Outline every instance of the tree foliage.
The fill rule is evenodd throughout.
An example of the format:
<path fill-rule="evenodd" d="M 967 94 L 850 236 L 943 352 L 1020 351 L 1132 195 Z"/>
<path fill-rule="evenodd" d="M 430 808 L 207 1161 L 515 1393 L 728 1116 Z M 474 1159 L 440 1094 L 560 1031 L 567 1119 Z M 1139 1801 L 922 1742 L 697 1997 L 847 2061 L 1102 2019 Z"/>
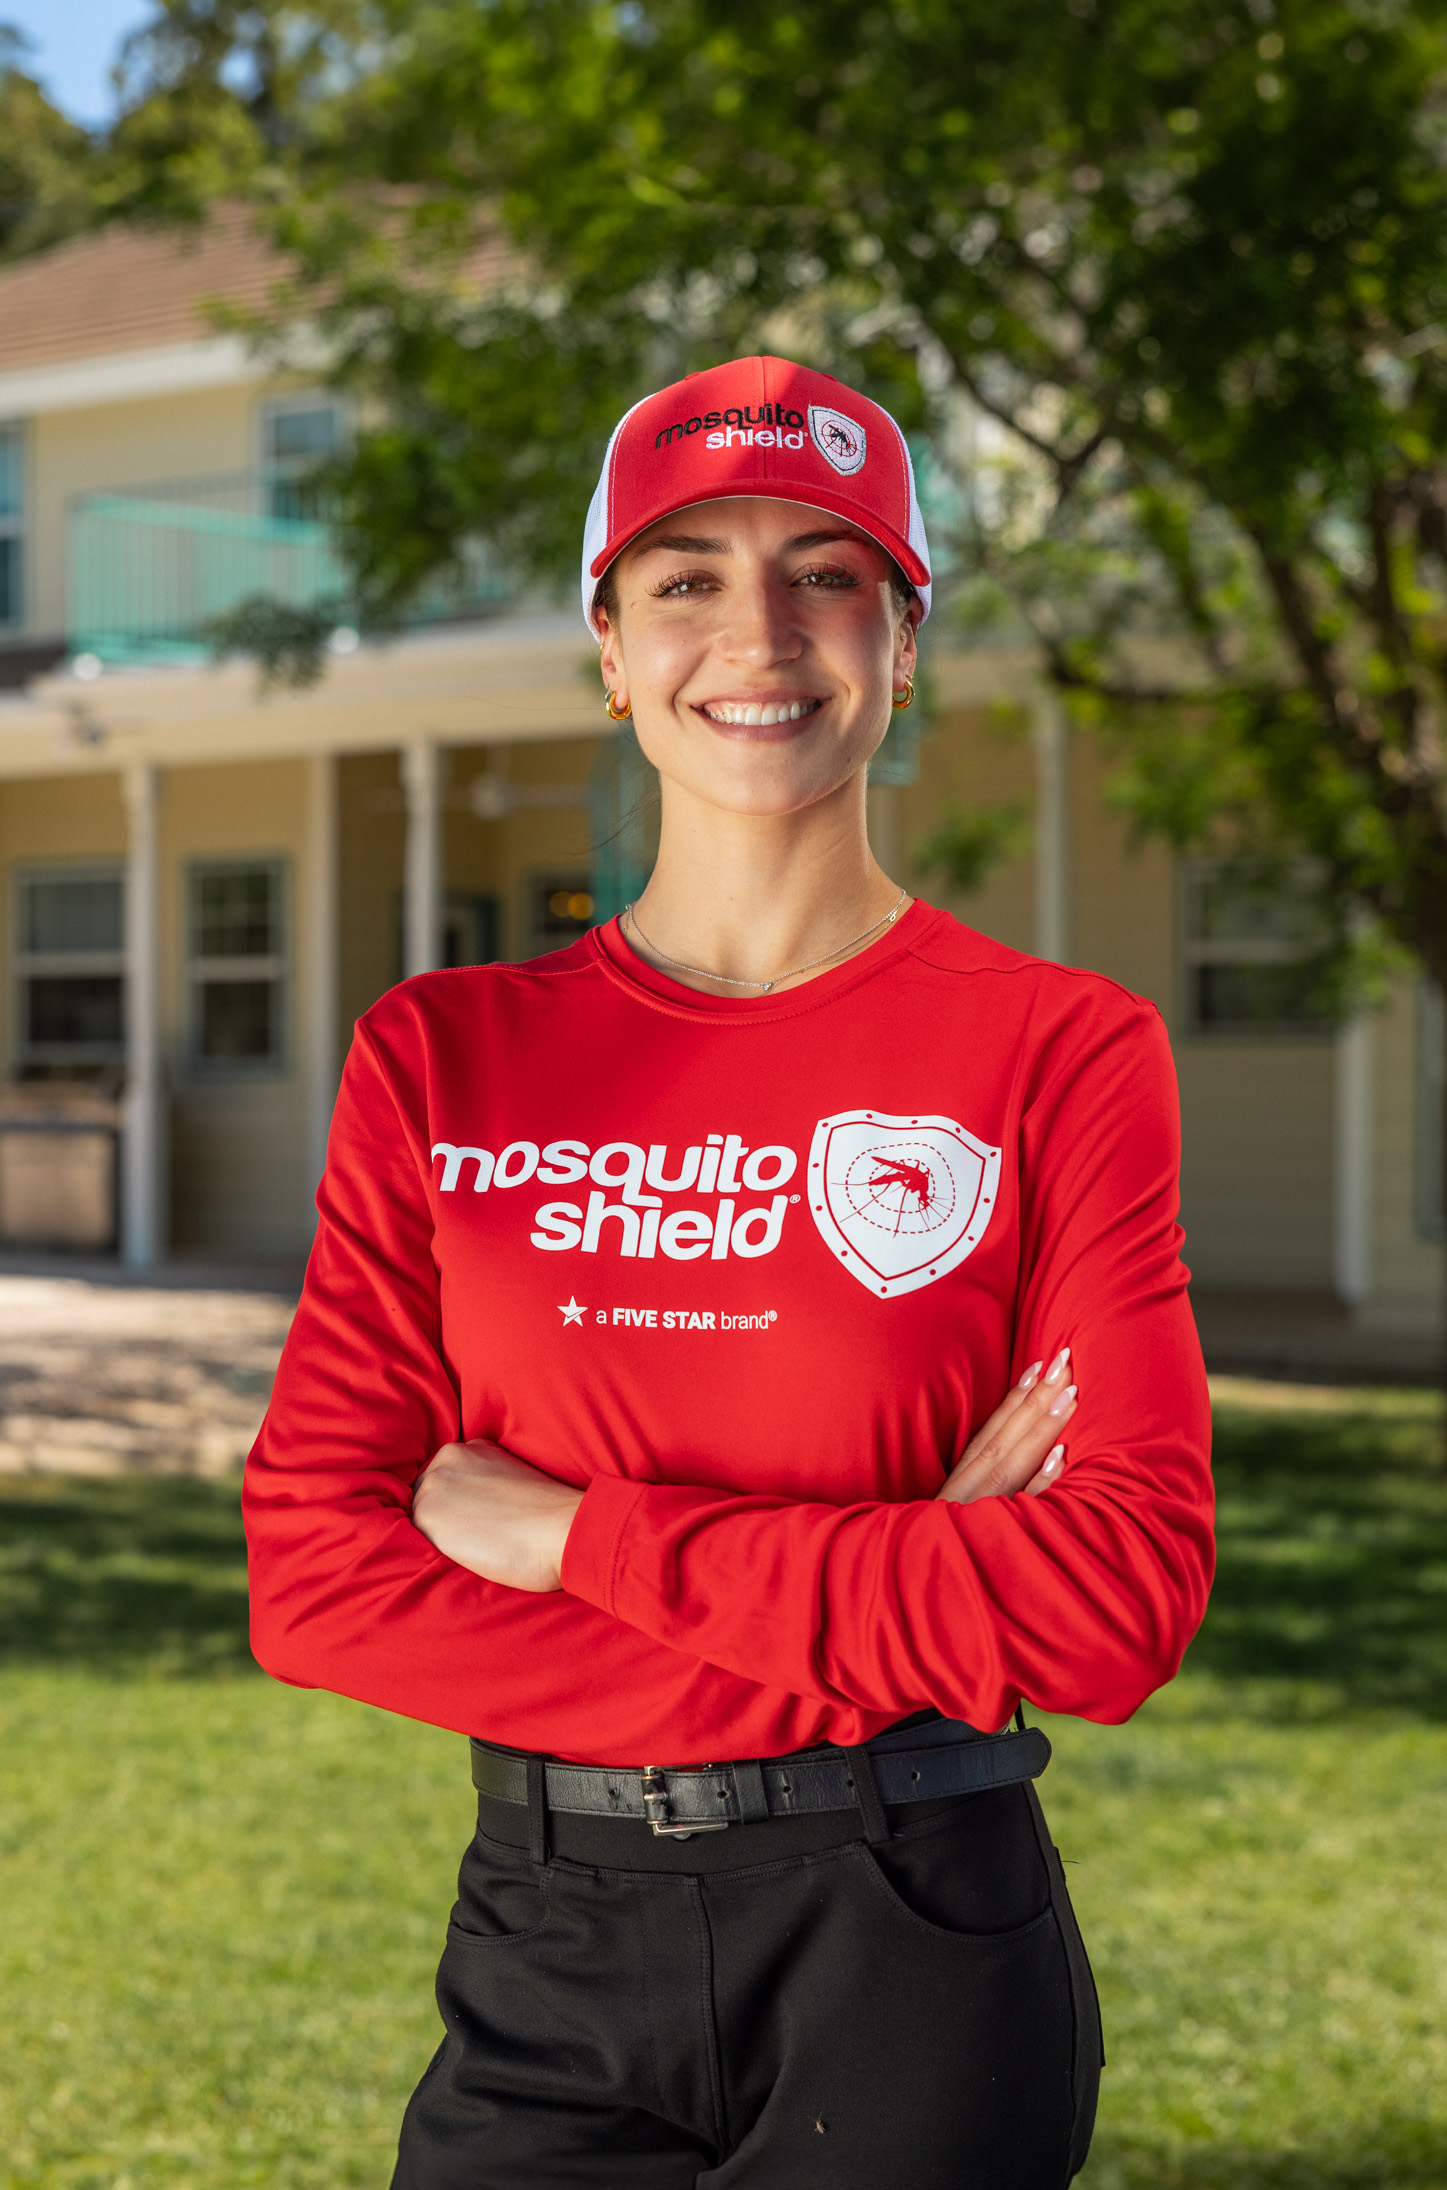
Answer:
<path fill-rule="evenodd" d="M 626 402 L 666 377 L 754 345 L 808 357 L 885 397 L 932 447 L 936 523 L 964 613 L 1031 632 L 1050 675 L 1122 745 L 1121 796 L 1143 827 L 1264 857 L 1310 854 L 1344 944 L 1364 911 L 1447 983 L 1447 859 L 1443 733 L 1447 666 L 1447 0 L 754 0 L 708 8 L 693 0 L 396 0 L 359 23 L 319 9 L 290 11 L 291 137 L 268 156 L 277 232 L 298 258 L 297 292 L 335 341 L 338 373 L 380 402 L 344 487 L 363 589 L 396 599 L 480 530 L 532 568 L 567 567 L 607 426 Z M 240 24 L 229 0 L 172 0 L 167 17 Z M 960 398 L 996 432 L 983 450 L 962 448 Z"/>
<path fill-rule="evenodd" d="M 0 262 L 55 243 L 84 226 L 90 217 L 90 188 L 94 163 L 91 143 L 85 132 L 57 110 L 24 66 L 27 42 L 19 31 L 0 22 Z"/>

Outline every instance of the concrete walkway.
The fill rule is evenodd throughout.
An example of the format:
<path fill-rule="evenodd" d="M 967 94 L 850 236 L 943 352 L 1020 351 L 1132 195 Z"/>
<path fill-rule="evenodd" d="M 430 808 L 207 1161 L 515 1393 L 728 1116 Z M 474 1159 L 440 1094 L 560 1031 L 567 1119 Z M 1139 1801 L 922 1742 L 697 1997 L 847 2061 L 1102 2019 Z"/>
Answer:
<path fill-rule="evenodd" d="M 92 1275 L 0 1274 L 0 1473 L 53 1473 L 94 1476 L 133 1473 L 176 1473 L 220 1477 L 239 1469 L 260 1423 L 294 1304 L 292 1288 L 260 1289 L 217 1282 L 217 1273 L 180 1270 L 143 1285 Z"/>
<path fill-rule="evenodd" d="M 140 1283 L 110 1262 L 0 1257 L 0 1472 L 103 1476 L 162 1473 L 223 1477 L 240 1469 L 262 1417 L 300 1283 L 299 1269 L 234 1269 L 177 1260 Z M 1412 1382 L 1415 1362 L 1332 1360 L 1333 1348 L 1302 1348 L 1296 1359 L 1227 1344 L 1215 1356 L 1212 1387 L 1217 1402 L 1251 1407 L 1292 1406 L 1333 1411 L 1372 1404 L 1354 1384 L 1392 1376 Z M 1389 1409 L 1398 1402 L 1386 1391 L 1381 1403 Z"/>

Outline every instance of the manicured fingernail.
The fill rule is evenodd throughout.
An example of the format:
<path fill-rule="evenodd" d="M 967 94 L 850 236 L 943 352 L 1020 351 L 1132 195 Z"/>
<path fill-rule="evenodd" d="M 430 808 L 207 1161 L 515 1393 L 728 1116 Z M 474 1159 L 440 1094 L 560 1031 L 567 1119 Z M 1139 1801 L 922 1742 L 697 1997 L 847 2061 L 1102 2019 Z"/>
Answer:
<path fill-rule="evenodd" d="M 1024 1392 L 1031 1390 L 1039 1378 L 1042 1369 L 1044 1365 L 1042 1361 L 1037 1361 L 1026 1370 L 1019 1380 L 1019 1389 Z"/>
<path fill-rule="evenodd" d="M 1050 1476 L 1058 1472 L 1063 1462 L 1064 1452 L 1064 1445 L 1057 1444 L 1047 1456 L 1040 1471 L 1043 1476 Z"/>
<path fill-rule="evenodd" d="M 1071 1353 L 1068 1347 L 1063 1349 L 1052 1363 L 1045 1379 L 1048 1386 L 1058 1383 L 1065 1373 Z"/>
<path fill-rule="evenodd" d="M 1074 1402 L 1077 1392 L 1077 1386 L 1071 1385 L 1065 1388 L 1053 1402 L 1049 1410 L 1050 1417 L 1063 1416 Z"/>

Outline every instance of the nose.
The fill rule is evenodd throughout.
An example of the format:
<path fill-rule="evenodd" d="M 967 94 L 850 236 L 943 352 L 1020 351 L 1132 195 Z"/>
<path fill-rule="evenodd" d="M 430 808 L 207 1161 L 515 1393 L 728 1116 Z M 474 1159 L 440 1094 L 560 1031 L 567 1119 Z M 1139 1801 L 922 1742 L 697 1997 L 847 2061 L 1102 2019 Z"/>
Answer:
<path fill-rule="evenodd" d="M 725 647 L 729 657 L 756 670 L 798 659 L 803 647 L 792 590 L 786 583 L 766 572 L 755 573 L 734 589 Z"/>

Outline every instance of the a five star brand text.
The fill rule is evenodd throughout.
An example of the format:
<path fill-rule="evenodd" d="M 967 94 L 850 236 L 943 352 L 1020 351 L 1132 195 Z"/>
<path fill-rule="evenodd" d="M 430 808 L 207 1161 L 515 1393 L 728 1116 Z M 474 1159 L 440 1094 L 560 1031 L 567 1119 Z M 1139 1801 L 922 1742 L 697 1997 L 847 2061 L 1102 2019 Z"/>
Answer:
<path fill-rule="evenodd" d="M 712 1133 L 673 1157 L 667 1145 L 612 1141 L 593 1149 L 582 1139 L 558 1139 L 542 1145 L 520 1138 L 495 1153 L 482 1146 L 439 1141 L 431 1149 L 434 1166 L 440 1158 L 439 1193 L 508 1191 L 528 1184 L 590 1186 L 586 1199 L 549 1199 L 535 1208 L 529 1242 L 540 1251 L 597 1253 L 610 1246 L 622 1257 L 646 1260 L 660 1255 L 674 1261 L 764 1257 L 780 1244 L 787 1209 L 800 1198 L 784 1191 L 798 1168 L 797 1152 L 782 1143 L 751 1148 L 736 1134 Z M 664 1196 L 686 1195 L 713 1205 L 665 1209 Z M 769 1199 L 740 1207 L 741 1195 L 764 1194 Z"/>

